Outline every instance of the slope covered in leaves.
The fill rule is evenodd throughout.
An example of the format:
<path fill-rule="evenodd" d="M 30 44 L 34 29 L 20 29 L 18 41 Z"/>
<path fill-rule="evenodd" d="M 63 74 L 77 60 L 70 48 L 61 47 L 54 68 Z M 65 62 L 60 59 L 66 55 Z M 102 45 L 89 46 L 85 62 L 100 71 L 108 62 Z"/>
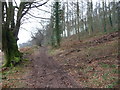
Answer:
<path fill-rule="evenodd" d="M 69 38 L 64 40 L 65 41 L 61 43 L 62 47 L 60 49 L 56 49 L 49 52 L 54 58 L 55 60 L 59 61 L 59 62 L 69 74 L 70 76 L 74 77 L 76 81 L 84 87 L 97 88 L 108 88 L 117 87 L 118 81 L 118 73 L 120 73 L 120 71 L 118 71 L 118 36 L 118 32 L 113 32 L 115 33 L 111 33 L 100 36 L 94 36 L 90 38 L 85 38 L 79 42 L 78 41 L 74 41 L 75 36 L 73 36 Z"/>

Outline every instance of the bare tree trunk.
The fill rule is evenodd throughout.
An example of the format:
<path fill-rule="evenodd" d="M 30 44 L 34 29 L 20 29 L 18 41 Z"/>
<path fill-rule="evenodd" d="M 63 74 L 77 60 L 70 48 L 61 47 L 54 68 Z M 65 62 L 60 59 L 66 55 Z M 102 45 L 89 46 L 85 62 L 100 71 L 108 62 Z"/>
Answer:
<path fill-rule="evenodd" d="M 112 18 L 111 11 L 110 7 L 111 7 L 110 1 L 108 1 L 109 3 L 109 7 L 108 5 L 109 11 L 109 20 L 111 27 L 112 29 L 113 27 Z"/>
<path fill-rule="evenodd" d="M 66 37 L 65 28 L 65 4 L 63 4 L 63 29 L 64 35 L 62 36 Z"/>
<path fill-rule="evenodd" d="M 3 15 L 1 11 L 3 10 L 2 7 L 2 2 L 0 0 L 0 22 L 1 24 L 3 20 L 2 19 Z M 2 25 L 0 25 L 0 51 L 2 47 Z"/>
<path fill-rule="evenodd" d="M 79 4 L 78 0 L 77 1 L 77 25 L 78 37 L 79 42 L 80 40 L 80 25 L 79 27 L 80 24 L 79 17 L 80 19 L 79 15 L 80 11 L 79 13 Z"/>
<path fill-rule="evenodd" d="M 103 3 L 103 22 L 104 32 L 108 31 L 106 29 L 106 18 L 105 5 L 105 1 L 103 0 L 102 5 Z"/>
<path fill-rule="evenodd" d="M 81 14 L 81 21 L 82 25 L 81 25 L 83 32 L 84 30 L 84 21 L 83 12 L 84 8 L 83 4 L 83 0 L 80 2 L 82 3 Z"/>
<path fill-rule="evenodd" d="M 68 18 L 69 20 L 69 11 L 68 13 L 69 9 L 68 6 L 69 8 L 68 4 L 68 0 L 67 1 L 67 36 L 69 37 L 70 36 L 69 23 Z"/>
<path fill-rule="evenodd" d="M 85 22 L 85 29 L 87 33 L 88 31 L 87 22 L 87 18 L 85 16 L 84 24 Z"/>
<path fill-rule="evenodd" d="M 117 28 L 120 33 L 120 2 L 119 0 L 117 7 L 117 13 L 118 23 L 118 27 Z"/>

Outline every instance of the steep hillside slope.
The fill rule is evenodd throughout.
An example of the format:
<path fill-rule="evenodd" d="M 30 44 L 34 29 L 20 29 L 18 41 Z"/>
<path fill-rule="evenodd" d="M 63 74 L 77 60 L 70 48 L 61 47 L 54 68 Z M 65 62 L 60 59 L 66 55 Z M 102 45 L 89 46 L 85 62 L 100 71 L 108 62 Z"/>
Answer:
<path fill-rule="evenodd" d="M 84 39 L 79 42 L 71 39 L 73 38 L 71 37 L 63 41 L 61 45 L 62 45 L 60 49 L 56 49 L 49 52 L 52 56 L 53 55 L 55 60 L 59 61 L 60 64 L 63 65 L 64 69 L 70 73 L 68 74 L 75 78 L 76 81 L 84 87 L 99 88 L 108 88 L 117 87 L 118 81 L 118 73 L 120 73 L 120 71 L 118 71 L 118 41 L 119 37 L 118 32 L 113 32 L 115 33 L 112 33 L 100 36 L 94 36 L 90 38 L 86 38 Z"/>

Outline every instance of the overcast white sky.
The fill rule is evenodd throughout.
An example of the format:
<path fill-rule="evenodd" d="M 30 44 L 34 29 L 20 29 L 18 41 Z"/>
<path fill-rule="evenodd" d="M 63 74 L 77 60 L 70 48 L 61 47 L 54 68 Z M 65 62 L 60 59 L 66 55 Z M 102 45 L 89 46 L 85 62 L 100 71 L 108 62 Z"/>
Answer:
<path fill-rule="evenodd" d="M 33 33 L 33 34 L 37 32 L 36 28 L 42 28 L 41 24 L 37 22 L 42 22 L 43 25 L 45 23 L 43 21 L 47 21 L 49 20 L 38 19 L 40 18 L 34 18 L 29 15 L 24 16 L 28 18 L 29 17 L 29 19 L 27 19 L 24 23 L 24 25 L 23 23 L 19 32 L 18 39 L 19 37 L 18 44 L 24 43 L 30 40 L 31 38 L 31 33 Z M 50 18 L 50 14 L 48 13 L 43 12 L 45 11 L 41 11 L 37 9 L 33 9 L 29 11 L 33 14 L 32 15 L 39 17 Z M 39 8 L 43 10 L 51 11 L 50 7 L 45 7 L 47 6 L 51 3 L 49 1 L 44 7 L 44 5 L 40 7 Z M 40 20 L 44 20 L 42 21 Z"/>
<path fill-rule="evenodd" d="M 40 20 L 42 19 L 35 18 L 37 19 L 31 17 L 30 19 L 26 20 L 24 24 L 20 27 L 23 27 L 20 29 L 18 37 L 19 37 L 18 44 L 24 43 L 31 39 L 31 31 L 32 33 L 36 32 L 36 28 L 35 30 L 36 27 L 41 28 L 42 28 L 41 23 L 40 25 L 37 21 L 36 23 L 36 20 L 43 23 L 44 22 Z M 44 12 L 39 10 L 33 9 L 30 11 L 35 14 L 32 14 L 35 16 L 47 18 L 50 18 L 50 14 Z M 45 7 L 47 6 L 52 3 L 50 2 L 54 0 L 50 0 L 44 7 L 44 5 L 40 7 L 40 9 L 47 10 L 47 11 L 51 11 L 51 8 L 49 7 Z M 92 0 L 94 4 L 99 1 L 103 1 L 101 0 Z M 72 0 L 67 0 L 70 1 L 74 1 Z M 30 20 L 31 23 L 29 23 Z M 76 1 L 78 0 L 73 0 Z M 28 17 L 30 16 L 25 16 Z M 120 0 L 116 0 L 118 1 Z M 24 28 L 26 29 L 23 29 Z"/>

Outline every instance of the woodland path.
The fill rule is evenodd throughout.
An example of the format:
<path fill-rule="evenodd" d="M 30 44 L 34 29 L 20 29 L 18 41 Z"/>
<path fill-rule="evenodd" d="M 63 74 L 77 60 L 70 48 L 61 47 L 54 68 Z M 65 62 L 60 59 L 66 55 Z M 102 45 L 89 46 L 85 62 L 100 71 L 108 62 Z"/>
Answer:
<path fill-rule="evenodd" d="M 48 50 L 44 47 L 41 47 L 39 50 L 34 52 L 34 55 L 33 53 L 31 57 L 32 59 L 32 66 L 31 64 L 32 70 L 30 72 L 29 76 L 26 78 L 28 78 L 27 81 L 27 86 L 30 88 L 80 88 L 81 86 L 76 83 L 73 78 L 68 75 L 67 72 L 65 72 L 58 62 L 54 60 L 51 56 L 48 56 L 46 51 Z"/>

